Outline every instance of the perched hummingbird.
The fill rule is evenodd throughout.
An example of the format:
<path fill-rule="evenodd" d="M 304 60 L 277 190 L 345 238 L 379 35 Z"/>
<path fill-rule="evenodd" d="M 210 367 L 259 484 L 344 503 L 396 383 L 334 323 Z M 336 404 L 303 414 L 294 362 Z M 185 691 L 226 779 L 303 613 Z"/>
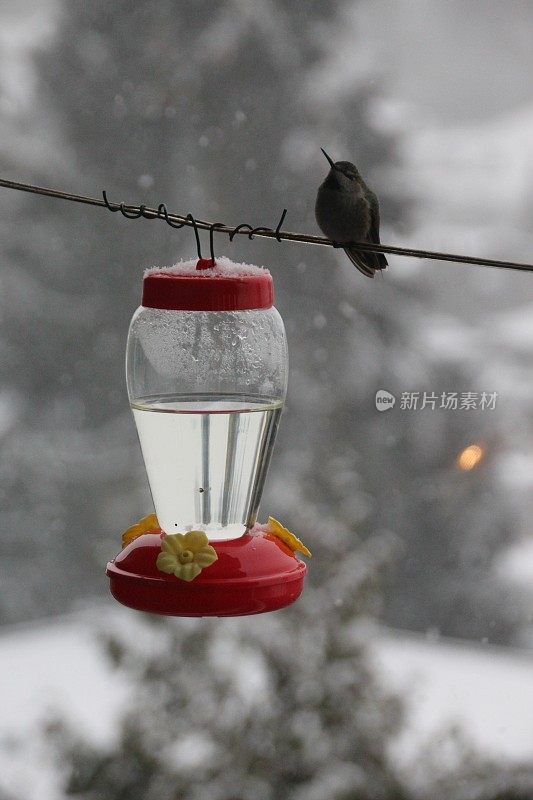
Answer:
<path fill-rule="evenodd" d="M 377 197 L 367 186 L 354 164 L 346 161 L 333 162 L 332 158 L 321 148 L 330 165 L 330 171 L 318 190 L 315 207 L 315 216 L 318 224 L 325 236 L 337 243 L 350 242 L 369 242 L 379 244 L 379 205 Z M 383 253 L 364 252 L 347 246 L 344 251 L 359 271 L 369 278 L 373 278 L 376 270 L 385 268 L 388 263 Z"/>

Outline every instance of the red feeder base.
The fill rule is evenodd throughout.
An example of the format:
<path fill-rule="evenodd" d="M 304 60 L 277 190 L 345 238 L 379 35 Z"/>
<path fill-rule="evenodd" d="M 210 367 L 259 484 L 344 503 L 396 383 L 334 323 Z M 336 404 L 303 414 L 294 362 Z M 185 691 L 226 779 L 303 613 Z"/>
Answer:
<path fill-rule="evenodd" d="M 156 560 L 161 548 L 161 536 L 160 532 L 143 534 L 125 547 L 107 567 L 111 593 L 119 602 L 134 609 L 157 614 L 179 616 L 233 616 L 255 614 L 279 609 L 293 603 L 302 592 L 306 568 L 305 564 L 296 557 L 293 551 L 278 538 L 268 533 L 253 530 L 237 539 L 210 543 L 217 552 L 218 560 L 204 570 L 190 583 L 157 570 Z"/>

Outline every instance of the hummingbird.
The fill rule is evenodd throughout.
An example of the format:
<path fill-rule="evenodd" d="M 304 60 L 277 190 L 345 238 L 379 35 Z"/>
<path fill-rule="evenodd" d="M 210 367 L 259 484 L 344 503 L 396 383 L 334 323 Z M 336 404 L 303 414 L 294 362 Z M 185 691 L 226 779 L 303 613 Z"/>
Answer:
<path fill-rule="evenodd" d="M 325 150 L 320 148 L 330 165 L 330 171 L 318 190 L 315 207 L 316 220 L 324 235 L 336 243 L 351 242 L 369 242 L 379 244 L 379 203 L 376 195 L 368 187 L 353 163 L 346 161 L 334 162 Z M 361 273 L 372 279 L 376 270 L 384 269 L 388 263 L 383 253 L 360 251 L 352 247 L 344 247 L 344 251 L 351 261 Z"/>

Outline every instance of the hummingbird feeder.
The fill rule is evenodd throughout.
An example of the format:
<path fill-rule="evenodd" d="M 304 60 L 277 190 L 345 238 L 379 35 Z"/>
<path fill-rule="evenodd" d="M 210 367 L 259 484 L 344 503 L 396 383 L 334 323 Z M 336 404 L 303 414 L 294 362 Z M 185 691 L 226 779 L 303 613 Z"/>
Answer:
<path fill-rule="evenodd" d="M 306 568 L 294 551 L 311 554 L 299 540 L 272 517 L 265 526 L 257 523 L 257 514 L 287 389 L 288 357 L 284 324 L 273 304 L 273 281 L 268 269 L 240 264 L 224 258 L 183 262 L 173 267 L 146 270 L 143 281 L 142 304 L 133 315 L 128 335 L 126 365 L 128 392 L 156 512 L 125 531 L 122 550 L 107 567 L 112 595 L 123 604 L 142 611 L 179 616 L 227 616 L 251 614 L 283 608 L 301 595 Z"/>

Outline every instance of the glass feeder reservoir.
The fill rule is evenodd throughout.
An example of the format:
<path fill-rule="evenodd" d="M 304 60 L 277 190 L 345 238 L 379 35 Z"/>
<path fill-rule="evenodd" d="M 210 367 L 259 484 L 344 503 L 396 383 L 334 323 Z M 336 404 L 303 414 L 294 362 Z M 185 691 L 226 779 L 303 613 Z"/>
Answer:
<path fill-rule="evenodd" d="M 259 505 L 286 394 L 288 371 L 287 343 L 282 319 L 273 305 L 273 280 L 267 269 L 220 260 L 214 266 L 212 261 L 185 262 L 171 268 L 147 270 L 144 274 L 142 304 L 133 315 L 128 335 L 126 365 L 128 394 L 139 438 L 157 518 L 157 529 L 137 537 L 107 566 L 114 596 L 127 605 L 158 613 L 194 615 L 255 613 L 281 607 L 299 597 L 306 568 L 287 544 L 256 524 Z"/>
<path fill-rule="evenodd" d="M 143 305 L 135 312 L 129 331 L 127 350 L 127 380 L 129 397 L 139 436 L 157 517 L 164 533 L 179 531 L 204 530 L 211 540 L 236 538 L 254 525 L 287 387 L 287 349 L 283 321 L 272 303 L 272 279 L 265 269 L 239 278 L 171 276 L 156 272 L 147 274 L 144 281 Z M 175 308 L 159 308 L 164 304 Z"/>

